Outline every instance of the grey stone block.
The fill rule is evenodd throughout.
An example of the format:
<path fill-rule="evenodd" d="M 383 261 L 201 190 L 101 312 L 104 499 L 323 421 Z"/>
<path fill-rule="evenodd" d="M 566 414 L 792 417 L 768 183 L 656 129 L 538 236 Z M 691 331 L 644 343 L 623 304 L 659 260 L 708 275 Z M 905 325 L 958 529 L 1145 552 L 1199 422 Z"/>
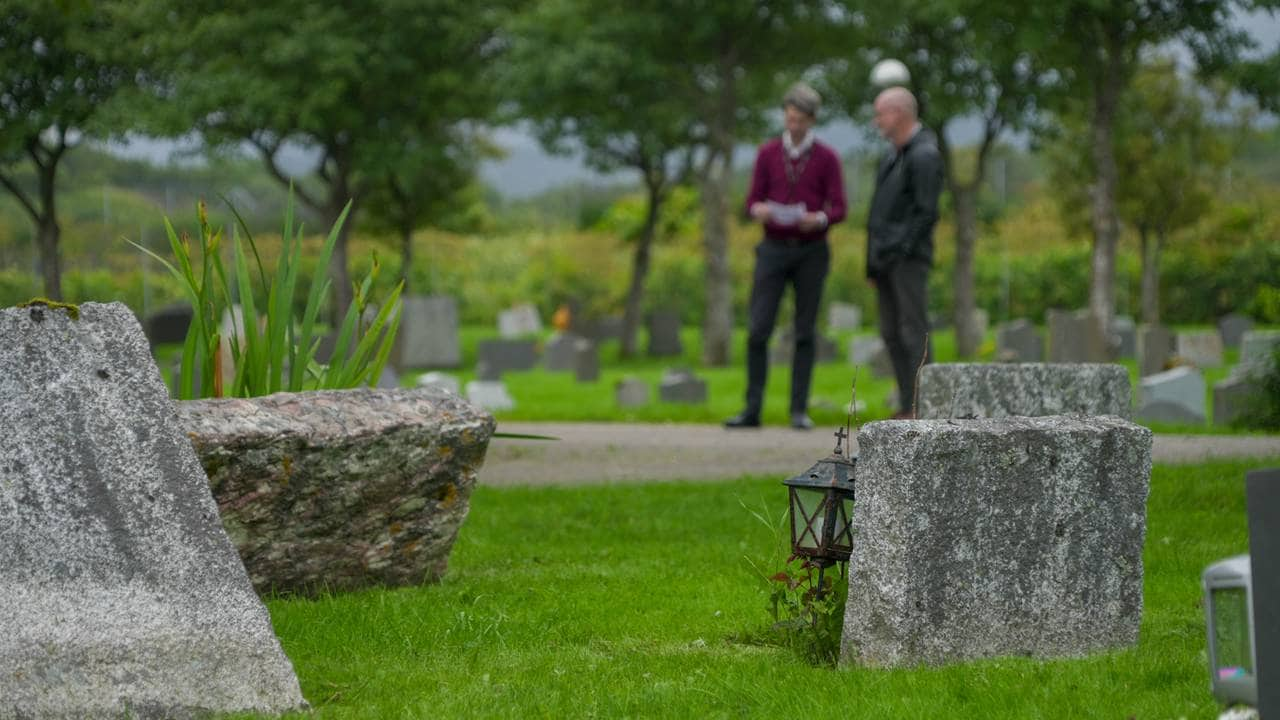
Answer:
<path fill-rule="evenodd" d="M 862 310 L 860 306 L 851 303 L 832 301 L 828 308 L 828 330 L 834 332 L 860 329 L 862 322 Z"/>
<path fill-rule="evenodd" d="M 1137 329 L 1133 318 L 1121 315 L 1114 318 L 1111 327 L 1112 345 L 1115 349 L 1115 357 L 1120 358 L 1135 358 L 1137 354 Z"/>
<path fill-rule="evenodd" d="M 1175 353 L 1182 359 L 1200 368 L 1216 367 L 1223 364 L 1223 346 L 1221 338 L 1216 331 L 1198 331 L 1194 332 L 1181 332 L 1177 334 L 1176 339 Z"/>
<path fill-rule="evenodd" d="M 402 317 L 393 352 L 394 364 L 401 370 L 413 368 L 458 368 L 461 364 L 457 302 L 450 296 L 409 296 L 402 298 Z"/>
<path fill-rule="evenodd" d="M 664 372 L 659 385 L 659 398 L 663 402 L 702 404 L 707 401 L 708 393 L 706 382 L 695 376 L 689 369 L 669 369 Z"/>
<path fill-rule="evenodd" d="M 1251 318 L 1237 313 L 1231 313 L 1220 318 L 1218 322 L 1218 331 L 1224 347 L 1229 348 L 1239 348 L 1245 333 L 1253 329 L 1254 324 Z"/>
<path fill-rule="evenodd" d="M 1017 319 L 998 326 L 996 331 L 997 359 L 1003 362 L 1041 362 L 1044 357 L 1044 341 L 1038 329 L 1028 319 Z"/>
<path fill-rule="evenodd" d="M 498 329 L 500 337 L 506 339 L 514 339 L 541 333 L 543 326 L 540 316 L 536 308 L 532 304 L 526 303 L 499 312 L 498 319 Z"/>
<path fill-rule="evenodd" d="M 1218 382 L 1213 385 L 1213 414 L 1212 421 L 1214 425 L 1229 426 L 1246 411 L 1249 403 L 1263 391 L 1261 383 L 1254 377 L 1247 373 L 1236 373 Z"/>
<path fill-rule="evenodd" d="M 1122 365 L 1082 363 L 1047 364 L 1037 363 L 1010 364 L 1006 363 L 948 363 L 926 365 L 921 369 L 918 389 L 917 416 L 923 419 L 952 418 L 994 418 L 1016 416 L 1043 416 L 1068 414 L 1130 416 L 1131 389 L 1128 372 Z"/>
<path fill-rule="evenodd" d="M 508 392 L 505 383 L 500 380 L 474 380 L 467 383 L 465 391 L 468 401 L 488 410 L 495 411 L 509 410 L 515 408 L 515 402 Z"/>
<path fill-rule="evenodd" d="M 1243 333 L 1239 361 L 1242 366 L 1262 366 L 1269 362 L 1270 358 L 1276 347 L 1280 345 L 1280 330 L 1268 330 L 1262 331 L 1254 330 Z"/>
<path fill-rule="evenodd" d="M 1056 417 L 953 420 L 871 422 L 860 429 L 854 549 L 849 564 L 849 589 L 842 642 L 842 663 L 886 667 L 933 665 L 994 656 L 1073 657 L 1135 644 L 1142 616 L 1145 513 L 1151 466 L 1152 432 L 1118 417 Z"/>
<path fill-rule="evenodd" d="M 1138 419 L 1159 420 L 1165 417 L 1171 417 L 1172 410 L 1159 408 L 1149 409 L 1154 403 L 1171 403 L 1181 406 L 1186 412 L 1183 417 L 1199 418 L 1193 422 L 1203 423 L 1206 415 L 1206 385 L 1202 372 L 1195 368 L 1183 366 L 1140 379 L 1138 396 Z M 1180 423 L 1182 420 L 1167 420 Z"/>
<path fill-rule="evenodd" d="M 0 718 L 173 717 L 248 711 L 276 714 L 305 706 L 294 672 L 272 630 L 270 620 L 224 530 L 206 476 L 178 422 L 138 321 L 124 304 L 85 303 L 74 321 L 65 311 L 39 307 L 0 310 L 0 506 Z"/>
<path fill-rule="evenodd" d="M 1141 325 L 1138 330 L 1138 342 L 1139 374 L 1141 378 L 1164 371 L 1168 362 L 1174 351 L 1174 334 L 1167 327 L 1156 325 Z"/>
<path fill-rule="evenodd" d="M 647 326 L 649 339 L 648 354 L 654 357 L 662 357 L 679 356 L 683 354 L 683 347 L 680 335 L 681 323 L 680 314 L 673 310 L 660 310 L 652 313 L 648 319 Z"/>
<path fill-rule="evenodd" d="M 593 382 L 599 378 L 600 370 L 599 355 L 596 343 L 586 339 L 578 339 L 574 347 L 574 367 L 575 379 L 579 382 Z"/>
<path fill-rule="evenodd" d="M 177 403 L 179 421 L 209 475 L 209 482 L 223 521 L 257 590 L 310 594 L 322 590 L 350 590 L 373 586 L 413 586 L 442 577 L 494 427 L 492 417 L 443 388 L 359 389 L 276 394 L 255 398 L 190 401 Z"/>
<path fill-rule="evenodd" d="M 1204 415 L 1193 412 L 1190 408 L 1168 400 L 1157 400 L 1143 403 L 1136 413 L 1135 420 L 1142 423 L 1158 422 L 1191 425 L 1203 425 L 1206 419 Z"/>
<path fill-rule="evenodd" d="M 477 346 L 477 378 L 486 381 L 497 381 L 506 371 L 534 369 L 537 365 L 538 359 L 536 341 L 531 339 L 491 339 L 480 341 Z"/>
<path fill-rule="evenodd" d="M 576 345 L 582 338 L 572 333 L 556 333 L 546 342 L 543 352 L 543 367 L 549 371 L 573 371 L 575 367 Z"/>
<path fill-rule="evenodd" d="M 624 408 L 645 406 L 650 403 L 650 390 L 648 384 L 639 378 L 627 377 L 618 381 L 615 386 L 615 399 L 617 404 Z"/>
<path fill-rule="evenodd" d="M 1110 361 L 1112 353 L 1110 343 L 1107 339 L 1102 337 L 1097 324 L 1088 309 L 1071 312 L 1049 310 L 1046 315 L 1049 337 L 1049 347 L 1048 358 L 1051 363 L 1104 363 Z"/>

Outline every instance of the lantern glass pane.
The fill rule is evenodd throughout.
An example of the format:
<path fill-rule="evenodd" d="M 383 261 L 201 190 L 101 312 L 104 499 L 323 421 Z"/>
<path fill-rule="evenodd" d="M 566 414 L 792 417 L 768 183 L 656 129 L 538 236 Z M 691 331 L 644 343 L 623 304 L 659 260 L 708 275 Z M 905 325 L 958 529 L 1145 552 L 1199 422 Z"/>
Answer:
<path fill-rule="evenodd" d="M 1217 679 L 1240 677 L 1253 674 L 1251 633 L 1249 620 L 1247 592 L 1244 587 L 1213 588 L 1211 594 L 1215 655 L 1214 662 Z"/>
<path fill-rule="evenodd" d="M 838 507 L 836 515 L 836 520 L 832 537 L 834 546 L 848 549 L 852 547 L 852 531 L 849 519 L 852 513 L 852 501 L 842 498 L 836 500 Z"/>
<path fill-rule="evenodd" d="M 794 509 L 798 514 L 795 520 L 798 533 L 796 540 L 797 545 L 804 548 L 815 549 L 820 548 L 824 521 L 824 505 L 825 491 L 806 488 L 794 488 L 794 496 L 796 500 L 796 505 Z"/>

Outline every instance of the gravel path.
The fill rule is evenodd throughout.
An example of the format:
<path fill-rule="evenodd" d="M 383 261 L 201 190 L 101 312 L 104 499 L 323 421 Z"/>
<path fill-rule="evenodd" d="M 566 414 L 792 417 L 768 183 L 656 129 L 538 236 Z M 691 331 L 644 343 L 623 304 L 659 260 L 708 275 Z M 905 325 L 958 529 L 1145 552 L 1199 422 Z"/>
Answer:
<path fill-rule="evenodd" d="M 546 435 L 559 438 L 555 441 L 492 439 L 478 480 L 485 485 L 592 484 L 662 480 L 721 480 L 746 474 L 788 476 L 801 472 L 834 448 L 833 428 L 806 432 L 774 427 L 728 431 L 717 425 L 592 423 L 535 423 L 501 422 L 499 432 Z M 1155 435 L 1152 460 L 1159 463 L 1190 463 L 1219 458 L 1276 458 L 1280 465 L 1280 436 Z"/>

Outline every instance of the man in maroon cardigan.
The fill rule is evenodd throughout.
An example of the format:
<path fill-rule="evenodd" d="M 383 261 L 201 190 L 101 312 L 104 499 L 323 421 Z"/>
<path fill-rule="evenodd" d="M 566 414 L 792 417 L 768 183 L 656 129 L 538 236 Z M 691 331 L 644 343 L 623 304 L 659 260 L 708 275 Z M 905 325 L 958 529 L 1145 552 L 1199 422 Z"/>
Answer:
<path fill-rule="evenodd" d="M 785 129 L 781 137 L 766 141 L 758 151 L 746 207 L 748 216 L 763 225 L 764 238 L 755 248 L 756 257 L 750 301 L 747 352 L 747 386 L 744 411 L 724 422 L 728 428 L 759 427 L 768 367 L 768 345 L 784 290 L 790 283 L 795 296 L 794 350 L 792 362 L 790 413 L 791 426 L 800 430 L 814 427 L 806 411 L 816 347 L 816 319 L 823 286 L 831 262 L 826 230 L 846 217 L 846 202 L 840 158 L 832 148 L 815 140 L 813 129 L 821 100 L 816 90 L 799 82 L 788 90 L 783 99 Z"/>

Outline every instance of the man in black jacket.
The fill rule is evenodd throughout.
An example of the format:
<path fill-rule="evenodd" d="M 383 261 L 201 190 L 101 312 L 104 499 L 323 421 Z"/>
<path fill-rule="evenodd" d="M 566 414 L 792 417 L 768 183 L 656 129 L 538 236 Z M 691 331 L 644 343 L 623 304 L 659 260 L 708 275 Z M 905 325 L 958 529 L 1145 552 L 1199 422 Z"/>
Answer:
<path fill-rule="evenodd" d="M 943 180 L 943 163 L 934 134 L 919 124 L 917 99 L 903 87 L 890 87 L 879 94 L 874 105 L 876 126 L 892 146 L 878 166 L 874 193 L 869 211 L 866 271 L 878 294 L 880 331 L 892 361 L 897 382 L 901 408 L 894 418 L 913 418 L 917 367 L 928 360 L 927 280 L 934 249 L 933 230 L 938 218 L 938 202 Z"/>

